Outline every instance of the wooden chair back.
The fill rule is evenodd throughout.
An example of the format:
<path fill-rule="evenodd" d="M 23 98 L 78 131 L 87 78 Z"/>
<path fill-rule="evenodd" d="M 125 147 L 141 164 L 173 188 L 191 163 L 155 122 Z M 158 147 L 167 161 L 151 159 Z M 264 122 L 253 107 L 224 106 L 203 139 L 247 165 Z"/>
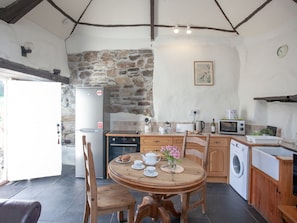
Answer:
<path fill-rule="evenodd" d="M 187 157 L 192 158 L 196 161 L 200 161 L 199 162 L 203 167 L 206 172 L 207 172 L 208 153 L 209 147 L 210 136 L 208 133 L 205 140 L 200 137 L 193 135 L 189 135 L 188 131 L 185 132 L 185 133 L 182 150 L 182 154 Z M 194 191 L 182 194 L 181 198 L 182 202 L 182 213 L 186 213 L 190 210 L 202 205 L 202 212 L 204 215 L 206 208 L 206 187 L 207 179 L 206 177 L 204 181 L 196 191 Z M 196 193 L 201 193 L 201 196 L 197 196 L 200 198 L 194 197 L 197 199 L 192 199 L 191 201 L 190 197 Z"/>
<path fill-rule="evenodd" d="M 87 201 L 91 210 L 91 214 L 94 210 L 96 213 L 97 209 L 97 187 L 95 171 L 94 164 L 93 156 L 90 143 L 86 143 L 86 136 L 82 136 L 83 146 L 84 159 L 85 171 L 85 177 L 86 197 L 86 203 Z"/>
<path fill-rule="evenodd" d="M 124 210 L 128 211 L 127 215 L 128 223 L 134 223 L 134 217 L 135 205 L 136 201 L 127 188 L 122 187 L 121 185 L 114 183 L 109 184 L 98 187 L 97 184 L 94 164 L 93 155 L 91 148 L 91 143 L 86 143 L 86 136 L 82 136 L 83 149 L 85 170 L 85 184 L 86 196 L 84 216 L 83 223 L 97 223 L 97 216 L 117 212 L 118 219 L 119 223 L 124 221 Z M 120 196 L 123 196 L 123 198 L 119 199 Z"/>
<path fill-rule="evenodd" d="M 189 131 L 186 131 L 184 136 L 182 150 L 182 156 L 193 157 L 194 157 L 195 161 L 198 161 L 202 165 L 205 170 L 207 169 L 208 156 L 209 144 L 210 135 L 208 133 L 205 140 L 200 137 L 192 135 L 189 135 Z"/>

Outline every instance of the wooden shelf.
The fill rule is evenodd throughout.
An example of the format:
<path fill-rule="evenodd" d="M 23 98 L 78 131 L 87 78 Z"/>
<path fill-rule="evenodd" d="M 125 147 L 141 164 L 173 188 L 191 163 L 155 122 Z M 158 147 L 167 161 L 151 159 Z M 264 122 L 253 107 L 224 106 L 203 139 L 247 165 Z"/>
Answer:
<path fill-rule="evenodd" d="M 288 96 L 280 96 L 264 97 L 255 97 L 254 100 L 264 100 L 268 102 L 273 102 L 277 101 L 282 102 L 287 102 L 296 103 L 297 101 L 297 95 L 292 95 Z"/>

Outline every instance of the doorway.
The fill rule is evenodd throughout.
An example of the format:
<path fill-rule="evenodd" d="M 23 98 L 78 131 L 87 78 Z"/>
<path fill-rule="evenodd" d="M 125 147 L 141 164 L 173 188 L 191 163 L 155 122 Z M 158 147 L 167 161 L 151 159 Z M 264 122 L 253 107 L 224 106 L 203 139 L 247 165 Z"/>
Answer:
<path fill-rule="evenodd" d="M 37 81 L 0 80 L 0 184 L 9 181 L 13 181 L 51 176 L 60 175 L 62 170 L 61 134 L 61 87 L 60 83 L 53 82 Z"/>

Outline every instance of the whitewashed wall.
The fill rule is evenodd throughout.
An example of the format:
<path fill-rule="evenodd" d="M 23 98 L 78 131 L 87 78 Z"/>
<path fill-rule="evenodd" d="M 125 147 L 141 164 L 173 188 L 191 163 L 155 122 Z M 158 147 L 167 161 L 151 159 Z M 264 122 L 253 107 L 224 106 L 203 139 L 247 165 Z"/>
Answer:
<path fill-rule="evenodd" d="M 67 55 L 64 40 L 61 39 L 29 21 L 25 19 L 21 19 L 17 24 L 10 25 L 0 20 L 0 57 L 8 60 L 14 62 L 38 69 L 46 70 L 52 72 L 54 68 L 56 69 L 60 69 L 61 71 L 60 75 L 68 77 L 69 76 L 69 72 L 67 60 Z M 29 42 L 33 45 L 32 49 L 32 53 L 28 54 L 27 57 L 21 57 L 21 45 L 24 45 L 25 42 Z"/>
<path fill-rule="evenodd" d="M 200 38 L 191 36 L 191 38 L 169 38 L 157 39 L 153 47 L 155 56 L 154 91 L 154 102 L 156 115 L 156 119 L 163 121 L 192 121 L 193 117 L 189 115 L 190 109 L 198 109 L 200 112 L 198 118 L 210 122 L 213 118 L 217 119 L 225 117 L 225 111 L 230 108 L 238 108 L 239 100 L 237 93 L 237 88 L 239 80 L 239 59 L 235 45 L 231 45 L 231 38 L 228 42 L 218 38 Z M 214 86 L 194 86 L 194 61 L 213 61 L 214 71 Z"/>
<path fill-rule="evenodd" d="M 246 39 L 245 44 L 240 50 L 240 56 L 242 65 L 241 70 L 239 90 L 240 106 L 243 116 L 247 119 L 249 123 L 269 125 L 273 125 L 282 128 L 282 136 L 288 138 L 293 139 L 297 131 L 297 103 L 287 103 L 259 101 L 252 100 L 254 97 L 279 96 L 293 95 L 297 94 L 297 65 L 296 61 L 297 49 L 297 26 L 293 27 L 287 27 L 277 32 L 268 34 L 260 38 L 254 39 Z M 286 44 L 290 47 L 287 54 L 284 58 L 279 58 L 276 53 L 279 46 Z"/>
<path fill-rule="evenodd" d="M 218 35 L 217 37 L 204 36 L 180 34 L 176 36 L 173 34 L 171 29 L 157 32 L 156 40 L 151 43 L 150 38 L 149 29 L 145 28 L 142 32 L 134 28 L 128 28 L 113 30 L 107 28 L 103 29 L 83 28 L 79 26 L 72 36 L 66 41 L 68 53 L 76 53 L 88 50 L 127 49 L 152 48 L 155 60 L 154 65 L 153 91 L 155 116 L 153 117 L 153 121 L 161 122 L 163 121 L 178 122 L 191 122 L 194 117 L 189 114 L 191 109 L 198 109 L 200 112 L 198 119 L 209 122 L 214 118 L 217 120 L 225 116 L 225 111 L 230 108 L 239 109 L 239 100 L 237 92 L 239 77 L 240 66 L 238 53 L 236 47 L 241 42 L 237 38 L 231 37 L 225 38 Z M 194 61 L 213 61 L 214 65 L 214 86 L 194 86 Z M 145 120 L 141 116 L 122 114 L 112 114 L 112 120 L 132 121 Z"/>

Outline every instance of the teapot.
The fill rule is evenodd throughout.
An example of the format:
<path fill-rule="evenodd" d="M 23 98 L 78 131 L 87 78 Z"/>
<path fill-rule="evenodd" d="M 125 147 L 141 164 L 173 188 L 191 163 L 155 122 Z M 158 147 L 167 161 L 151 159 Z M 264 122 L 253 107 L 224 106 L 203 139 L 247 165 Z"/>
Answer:
<path fill-rule="evenodd" d="M 161 157 L 155 153 L 151 152 L 146 153 L 144 156 L 142 153 L 143 162 L 144 160 L 145 164 L 150 165 L 154 165 L 158 163 L 161 159 Z"/>

